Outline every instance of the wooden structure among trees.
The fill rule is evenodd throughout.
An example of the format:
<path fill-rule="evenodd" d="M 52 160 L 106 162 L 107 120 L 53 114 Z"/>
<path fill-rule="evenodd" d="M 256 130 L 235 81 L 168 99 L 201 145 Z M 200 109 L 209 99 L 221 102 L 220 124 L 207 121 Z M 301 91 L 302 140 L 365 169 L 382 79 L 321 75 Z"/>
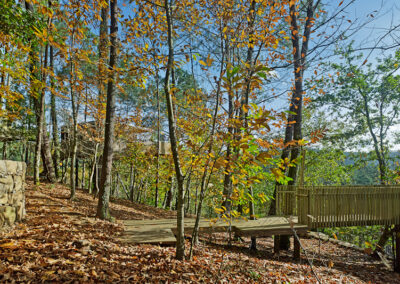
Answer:
<path fill-rule="evenodd" d="M 199 228 L 200 232 L 210 234 L 220 232 L 226 232 L 230 229 L 237 236 L 244 236 L 242 237 L 252 236 L 265 237 L 275 235 L 293 235 L 293 228 L 298 234 L 302 234 L 306 233 L 308 229 L 306 225 L 297 224 L 297 220 L 293 219 L 293 224 L 290 224 L 288 218 L 277 216 L 271 216 L 254 220 L 235 219 L 230 223 L 225 220 L 214 221 L 206 219 L 200 219 Z M 127 220 L 123 221 L 125 229 L 123 235 L 120 240 L 124 242 L 131 243 L 169 244 L 176 244 L 176 219 L 159 219 L 157 220 Z M 195 218 L 185 218 L 184 222 L 185 234 L 191 234 L 193 230 L 195 222 Z"/>
<path fill-rule="evenodd" d="M 278 216 L 271 216 L 254 220 L 235 219 L 231 223 L 221 220 L 214 223 L 202 218 L 199 226 L 202 233 L 227 232 L 230 228 L 237 236 L 256 237 L 263 237 L 281 235 L 293 235 L 294 231 L 299 235 L 303 235 L 310 229 L 324 227 L 331 227 L 377 225 L 387 225 L 400 224 L 400 186 L 286 186 L 278 186 L 276 201 Z M 163 219 L 161 220 L 130 220 L 124 221 L 125 231 L 120 241 L 133 243 L 175 244 L 176 219 Z M 191 234 L 194 226 L 195 219 L 185 218 L 185 233 Z M 299 255 L 298 248 L 294 253 Z"/>
<path fill-rule="evenodd" d="M 277 208 L 277 214 L 285 216 L 298 216 L 298 223 L 306 225 L 310 228 L 354 226 L 381 225 L 393 225 L 400 224 L 400 186 L 396 185 L 391 186 L 387 185 L 377 186 L 291 186 L 286 185 L 278 187 L 276 200 Z"/>

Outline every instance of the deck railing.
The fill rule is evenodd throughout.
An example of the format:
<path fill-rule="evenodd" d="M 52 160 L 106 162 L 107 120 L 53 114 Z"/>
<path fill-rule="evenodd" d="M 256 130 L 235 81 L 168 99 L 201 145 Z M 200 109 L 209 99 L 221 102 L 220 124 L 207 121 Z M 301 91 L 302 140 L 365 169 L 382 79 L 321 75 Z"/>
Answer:
<path fill-rule="evenodd" d="M 280 186 L 277 191 L 277 213 L 281 215 L 297 215 L 299 224 L 307 224 L 309 228 L 326 227 L 352 226 L 375 225 L 383 225 L 400 224 L 400 186 L 298 186 Z"/>

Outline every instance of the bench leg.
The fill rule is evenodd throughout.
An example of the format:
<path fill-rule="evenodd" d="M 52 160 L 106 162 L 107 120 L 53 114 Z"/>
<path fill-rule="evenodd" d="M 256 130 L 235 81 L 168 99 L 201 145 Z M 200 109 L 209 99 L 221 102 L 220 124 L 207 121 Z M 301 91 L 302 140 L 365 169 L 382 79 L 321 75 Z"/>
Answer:
<path fill-rule="evenodd" d="M 279 255 L 280 251 L 280 236 L 278 235 L 274 235 L 274 254 Z"/>
<path fill-rule="evenodd" d="M 295 237 L 297 236 L 293 236 L 294 240 L 294 244 L 293 257 L 295 260 L 299 260 L 300 258 L 301 252 L 301 248 L 299 240 Z"/>

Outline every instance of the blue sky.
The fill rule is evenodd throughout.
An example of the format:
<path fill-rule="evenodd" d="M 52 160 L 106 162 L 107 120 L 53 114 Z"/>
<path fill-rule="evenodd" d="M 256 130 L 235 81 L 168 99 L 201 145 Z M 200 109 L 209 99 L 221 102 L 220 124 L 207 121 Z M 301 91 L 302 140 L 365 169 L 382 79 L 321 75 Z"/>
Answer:
<path fill-rule="evenodd" d="M 327 17 L 336 13 L 339 9 L 346 8 L 336 20 L 332 21 L 327 29 L 327 34 L 331 33 L 336 27 L 340 25 L 342 30 L 348 29 L 347 34 L 351 36 L 346 40 L 336 42 L 336 46 L 346 47 L 353 40 L 353 48 L 367 48 L 361 51 L 364 56 L 360 61 L 360 65 L 367 57 L 369 63 L 375 64 L 377 58 L 381 58 L 390 54 L 393 54 L 396 49 L 389 49 L 385 51 L 378 49 L 372 51 L 370 48 L 376 45 L 381 46 L 391 46 L 397 42 L 400 47 L 400 26 L 396 32 L 391 32 L 390 35 L 386 35 L 389 29 L 400 24 L 400 0 L 355 0 L 353 4 L 351 0 L 345 0 L 339 7 L 340 0 L 323 0 L 324 8 L 327 12 Z M 288 80 L 281 80 L 285 77 L 290 80 L 292 76 L 287 76 L 287 71 L 280 71 L 281 79 L 276 84 L 275 90 L 281 89 L 281 92 L 287 89 L 291 84 Z M 341 60 L 336 56 L 331 56 L 335 47 L 334 45 L 322 52 L 320 62 L 329 62 Z M 284 94 L 280 100 L 273 100 L 272 106 L 279 109 L 287 107 L 287 98 Z M 316 63 L 307 70 L 305 76 L 313 74 Z M 309 61 L 313 56 L 309 56 Z"/>
<path fill-rule="evenodd" d="M 351 38 L 355 40 L 355 44 L 362 47 L 370 47 L 375 45 L 379 39 L 387 33 L 389 28 L 400 24 L 400 0 L 357 0 L 348 8 L 347 17 L 354 22 L 362 23 L 370 20 L 372 21 L 361 29 Z M 390 45 L 394 43 L 395 36 L 393 37 L 396 33 L 392 33 L 392 36 L 386 36 L 378 44 Z M 370 57 L 378 56 L 383 52 L 381 51 L 375 53 Z M 340 1 L 331 1 L 335 3 Z M 370 51 L 364 51 L 366 54 Z M 374 17 L 370 17 L 371 13 Z M 393 53 L 392 49 L 389 53 Z M 399 35 L 398 31 L 397 35 Z"/>

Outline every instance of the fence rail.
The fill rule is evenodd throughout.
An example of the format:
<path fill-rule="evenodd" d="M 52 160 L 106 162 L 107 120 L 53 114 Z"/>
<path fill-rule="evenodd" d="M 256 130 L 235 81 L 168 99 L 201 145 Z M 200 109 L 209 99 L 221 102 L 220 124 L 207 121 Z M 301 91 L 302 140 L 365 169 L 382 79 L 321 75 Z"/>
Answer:
<path fill-rule="evenodd" d="M 307 224 L 309 228 L 349 226 L 378 225 L 383 225 L 400 224 L 400 186 L 279 186 L 277 192 L 277 213 L 281 215 L 297 215 L 299 224 Z"/>

